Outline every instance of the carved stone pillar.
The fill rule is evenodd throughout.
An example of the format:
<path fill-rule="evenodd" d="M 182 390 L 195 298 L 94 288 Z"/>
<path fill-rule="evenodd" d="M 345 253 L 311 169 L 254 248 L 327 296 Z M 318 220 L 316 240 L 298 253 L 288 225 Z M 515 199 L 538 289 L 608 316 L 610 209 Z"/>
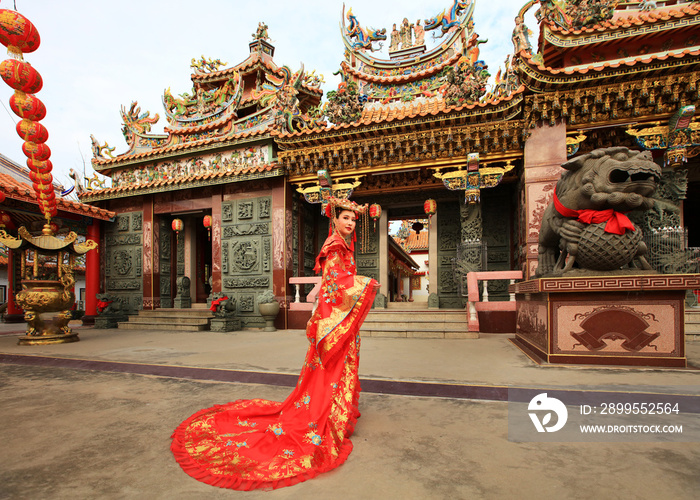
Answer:
<path fill-rule="evenodd" d="M 438 205 L 438 213 L 434 214 L 429 220 L 428 228 L 429 232 L 429 288 L 428 286 L 429 295 L 428 302 L 429 308 L 439 308 L 438 289 L 439 291 L 439 259 L 438 252 L 439 248 L 438 229 L 437 230 L 440 207 Z"/>
<path fill-rule="evenodd" d="M 566 126 L 562 122 L 552 127 L 548 125 L 541 125 L 532 130 L 530 137 L 526 141 L 524 151 L 524 197 L 522 210 L 524 210 L 523 225 L 521 229 L 526 234 L 520 235 L 526 246 L 524 258 L 526 265 L 525 273 L 527 278 L 534 276 L 538 263 L 538 240 L 542 217 L 544 210 L 551 201 L 556 183 L 561 175 L 561 165 L 567 160 L 566 151 Z"/>
<path fill-rule="evenodd" d="M 160 291 L 160 232 L 158 222 L 158 218 L 154 213 L 152 197 L 148 197 L 144 200 L 143 211 L 143 310 L 159 309 L 161 304 Z"/>
<path fill-rule="evenodd" d="M 380 288 L 379 293 L 388 299 L 388 294 L 390 279 L 389 275 L 388 238 L 388 215 L 386 211 L 383 211 L 380 218 L 378 226 L 379 236 L 379 274 Z"/>

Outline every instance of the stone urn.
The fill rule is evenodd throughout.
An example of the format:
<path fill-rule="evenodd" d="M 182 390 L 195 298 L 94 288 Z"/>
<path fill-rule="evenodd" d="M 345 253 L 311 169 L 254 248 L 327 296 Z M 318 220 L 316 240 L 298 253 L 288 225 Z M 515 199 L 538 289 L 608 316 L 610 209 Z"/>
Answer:
<path fill-rule="evenodd" d="M 274 324 L 274 322 L 280 310 L 280 304 L 275 298 L 273 293 L 269 289 L 258 296 L 258 308 L 261 315 L 265 321 L 264 331 L 272 332 L 276 331 Z"/>

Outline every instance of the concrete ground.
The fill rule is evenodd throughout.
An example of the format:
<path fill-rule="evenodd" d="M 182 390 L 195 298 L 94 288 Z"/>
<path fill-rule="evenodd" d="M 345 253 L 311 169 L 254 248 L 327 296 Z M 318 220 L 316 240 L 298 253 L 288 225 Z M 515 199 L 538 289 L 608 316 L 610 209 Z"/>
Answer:
<path fill-rule="evenodd" d="M 690 369 L 615 368 L 536 365 L 508 341 L 508 335 L 484 335 L 478 340 L 364 338 L 361 347 L 362 414 L 353 437 L 354 449 L 347 462 L 338 469 L 301 484 L 269 492 L 240 492 L 223 490 L 197 482 L 180 470 L 169 449 L 171 431 L 185 418 L 202 408 L 242 398 L 285 399 L 301 366 L 307 343 L 303 331 L 173 332 L 78 329 L 81 342 L 50 346 L 17 346 L 23 325 L 0 324 L 0 499 L 208 499 L 212 498 L 283 499 L 482 499 L 697 498 L 700 487 L 700 442 L 600 443 L 523 443 L 508 441 L 508 403 L 501 397 L 507 388 L 563 389 L 613 387 L 622 392 L 669 393 L 700 397 L 700 342 L 687 343 Z"/>

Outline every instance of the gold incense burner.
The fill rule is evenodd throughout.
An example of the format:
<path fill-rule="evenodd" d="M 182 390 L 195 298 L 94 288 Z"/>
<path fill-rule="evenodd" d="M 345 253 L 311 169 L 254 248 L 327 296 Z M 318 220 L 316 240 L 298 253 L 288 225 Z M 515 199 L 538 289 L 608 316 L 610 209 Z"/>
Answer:
<path fill-rule="evenodd" d="M 26 312 L 24 318 L 27 324 L 26 335 L 18 340 L 19 345 L 39 345 L 74 342 L 79 340 L 77 333 L 72 332 L 69 323 L 72 316 L 71 309 L 75 300 L 73 271 L 75 267 L 75 257 L 97 247 L 97 243 L 90 240 L 78 244 L 76 233 L 71 232 L 64 238 L 55 237 L 49 224 L 45 224 L 40 236 L 32 236 L 23 226 L 18 229 L 18 237 L 13 237 L 4 231 L 0 231 L 0 243 L 11 249 L 21 251 L 21 262 L 22 290 L 16 294 L 16 304 Z"/>

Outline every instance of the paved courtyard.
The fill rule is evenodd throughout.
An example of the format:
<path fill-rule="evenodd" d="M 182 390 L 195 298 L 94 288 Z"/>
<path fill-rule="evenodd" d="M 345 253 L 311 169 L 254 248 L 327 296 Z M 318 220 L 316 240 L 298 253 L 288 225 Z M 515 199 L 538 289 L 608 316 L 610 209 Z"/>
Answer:
<path fill-rule="evenodd" d="M 239 492 L 223 490 L 197 482 L 181 471 L 169 452 L 170 434 L 177 424 L 198 409 L 241 398 L 285 399 L 302 363 L 307 343 L 303 331 L 213 333 L 136 331 L 79 329 L 81 342 L 51 346 L 16 346 L 21 325 L 0 324 L 0 417 L 4 423 L 0 435 L 0 498 L 92 499 L 151 498 L 159 499 L 260 498 L 388 499 L 553 498 L 696 498 L 700 489 L 700 442 L 595 443 L 519 443 L 508 440 L 508 402 L 503 400 L 508 388 L 562 389 L 613 386 L 624 392 L 674 393 L 699 398 L 700 342 L 688 343 L 689 370 L 536 366 L 503 336 L 486 334 L 477 340 L 363 338 L 361 354 L 362 414 L 353 437 L 354 449 L 345 465 L 305 483 L 269 492 Z"/>

